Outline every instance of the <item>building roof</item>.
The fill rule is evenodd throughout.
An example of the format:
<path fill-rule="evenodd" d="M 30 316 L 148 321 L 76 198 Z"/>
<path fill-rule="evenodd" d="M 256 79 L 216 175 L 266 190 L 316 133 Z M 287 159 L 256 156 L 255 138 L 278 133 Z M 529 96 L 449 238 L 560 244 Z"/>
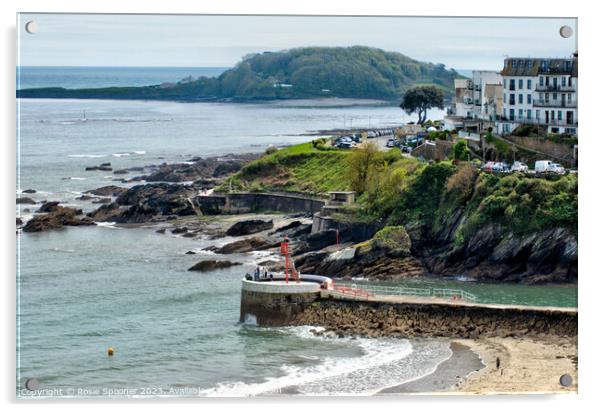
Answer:
<path fill-rule="evenodd" d="M 504 67 L 500 74 L 503 76 L 536 76 L 540 74 L 567 74 L 577 78 L 578 68 L 578 61 L 576 57 L 574 58 L 565 58 L 561 59 L 555 58 L 506 58 L 504 62 Z"/>

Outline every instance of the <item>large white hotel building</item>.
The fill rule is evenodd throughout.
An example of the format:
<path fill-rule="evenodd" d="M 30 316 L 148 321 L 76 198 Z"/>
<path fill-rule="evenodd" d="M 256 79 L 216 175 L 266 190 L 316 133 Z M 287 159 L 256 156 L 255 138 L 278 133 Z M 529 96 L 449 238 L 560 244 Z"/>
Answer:
<path fill-rule="evenodd" d="M 577 134 L 578 126 L 577 106 L 578 86 L 578 73 L 577 54 L 572 58 L 561 59 L 531 58 L 507 58 L 504 62 L 504 67 L 500 74 L 503 80 L 503 98 L 501 118 L 497 121 L 497 132 L 501 134 L 510 134 L 519 124 L 536 124 L 547 128 L 547 133 L 564 133 Z"/>

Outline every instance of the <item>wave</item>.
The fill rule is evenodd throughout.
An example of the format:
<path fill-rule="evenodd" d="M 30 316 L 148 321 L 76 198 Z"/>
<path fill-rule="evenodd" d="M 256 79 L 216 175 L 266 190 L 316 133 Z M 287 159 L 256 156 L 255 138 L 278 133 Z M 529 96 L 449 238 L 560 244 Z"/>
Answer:
<path fill-rule="evenodd" d="M 71 158 L 100 158 L 107 157 L 107 155 L 105 154 L 71 154 L 67 156 Z"/>
<path fill-rule="evenodd" d="M 122 157 L 129 156 L 132 154 L 128 153 L 116 153 L 112 154 L 112 156 L 117 157 Z"/>
<path fill-rule="evenodd" d="M 114 222 L 96 222 L 96 224 L 98 227 L 102 227 L 111 229 L 115 229 L 119 230 L 123 228 L 118 227 L 114 226 L 117 224 Z"/>
<path fill-rule="evenodd" d="M 412 342 L 402 339 L 382 338 L 378 339 L 362 338 L 334 338 L 316 337 L 310 332 L 311 326 L 281 328 L 302 338 L 329 341 L 334 343 L 358 346 L 362 353 L 359 357 L 326 357 L 319 359 L 309 366 L 282 365 L 280 376 L 270 377 L 263 382 L 248 383 L 244 382 L 223 382 L 202 392 L 206 396 L 249 396 L 282 394 L 286 393 L 316 396 L 333 395 L 374 395 L 383 389 L 416 379 L 434 372 L 438 364 L 451 356 L 448 341 L 437 340 Z"/>

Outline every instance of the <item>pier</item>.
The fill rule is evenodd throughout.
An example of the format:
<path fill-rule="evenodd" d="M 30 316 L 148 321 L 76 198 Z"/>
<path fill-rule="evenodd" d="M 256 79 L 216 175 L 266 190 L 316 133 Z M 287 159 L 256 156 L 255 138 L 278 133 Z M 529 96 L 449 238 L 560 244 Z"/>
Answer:
<path fill-rule="evenodd" d="M 277 276 L 272 280 L 242 280 L 240 322 L 247 322 L 251 320 L 261 326 L 310 325 L 322 326 L 345 333 L 358 333 L 370 336 L 433 336 L 475 338 L 481 336 L 512 336 L 541 335 L 576 336 L 578 315 L 577 308 L 550 307 L 481 303 L 476 296 L 461 290 L 433 288 L 429 289 L 401 288 L 366 285 L 338 284 L 328 277 L 312 275 L 300 275 L 299 280 L 290 279 L 286 281 L 285 276 Z"/>

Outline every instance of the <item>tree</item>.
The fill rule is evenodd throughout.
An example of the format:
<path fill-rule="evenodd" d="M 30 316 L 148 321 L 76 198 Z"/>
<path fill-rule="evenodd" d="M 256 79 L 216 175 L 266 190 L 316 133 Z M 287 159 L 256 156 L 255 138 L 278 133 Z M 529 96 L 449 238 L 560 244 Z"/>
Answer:
<path fill-rule="evenodd" d="M 465 140 L 459 140 L 453 147 L 453 158 L 456 160 L 460 160 L 464 161 L 469 160 L 469 155 L 470 153 L 467 144 Z"/>
<path fill-rule="evenodd" d="M 444 93 L 441 88 L 434 86 L 417 86 L 407 91 L 404 95 L 399 107 L 409 114 L 418 113 L 418 124 L 423 125 L 426 120 L 427 110 L 435 107 L 438 108 L 443 109 L 443 101 Z"/>
<path fill-rule="evenodd" d="M 367 143 L 364 148 L 354 150 L 347 158 L 347 178 L 351 188 L 359 194 L 363 193 L 366 189 L 366 185 L 370 171 L 382 164 L 384 160 L 382 152 L 380 152 L 378 146 L 373 143 Z"/>

